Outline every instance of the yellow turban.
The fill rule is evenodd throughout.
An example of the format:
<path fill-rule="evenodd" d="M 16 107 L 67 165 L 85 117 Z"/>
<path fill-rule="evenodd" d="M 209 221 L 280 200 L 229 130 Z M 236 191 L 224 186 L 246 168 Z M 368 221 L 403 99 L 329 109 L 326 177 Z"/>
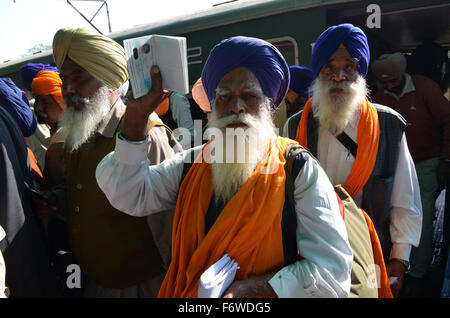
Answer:
<path fill-rule="evenodd" d="M 92 33 L 86 29 L 82 28 L 64 28 L 57 31 L 53 40 L 53 56 L 56 64 L 60 70 L 62 65 L 66 59 L 68 57 L 83 68 L 88 71 L 91 75 L 100 80 L 110 88 L 116 90 L 125 82 L 129 79 L 129 77 L 124 49 L 116 42 L 105 36 Z"/>

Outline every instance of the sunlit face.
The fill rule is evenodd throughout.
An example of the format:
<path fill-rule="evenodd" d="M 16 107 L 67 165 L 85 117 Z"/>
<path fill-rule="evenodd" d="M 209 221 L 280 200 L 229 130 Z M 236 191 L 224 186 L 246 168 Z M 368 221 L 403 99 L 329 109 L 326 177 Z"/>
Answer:
<path fill-rule="evenodd" d="M 83 109 L 88 99 L 95 95 L 99 89 L 103 84 L 102 82 L 94 77 L 87 71 L 69 58 L 67 58 L 64 62 L 60 70 L 60 75 L 62 82 L 62 93 L 67 107 L 72 107 L 78 110 Z"/>
<path fill-rule="evenodd" d="M 216 91 L 214 110 L 216 112 L 217 118 L 225 117 L 234 114 L 247 113 L 254 116 L 258 116 L 261 104 L 264 100 L 264 94 L 259 82 L 253 73 L 248 68 L 239 67 L 226 74 L 219 82 L 217 86 Z M 234 128 L 246 125 L 241 123 L 232 123 L 227 127 Z"/>
<path fill-rule="evenodd" d="M 328 83 L 331 79 L 337 82 L 342 81 L 347 81 L 354 82 L 359 74 L 358 67 L 354 58 L 349 53 L 346 48 L 338 48 L 334 54 L 330 58 L 323 66 L 319 74 L 319 76 L 324 84 Z"/>
<path fill-rule="evenodd" d="M 358 67 L 354 58 L 349 53 L 346 48 L 338 48 L 336 51 L 324 65 L 319 74 L 319 79 L 323 85 L 327 86 L 327 92 L 331 100 L 338 102 L 346 98 L 349 92 L 347 88 L 350 84 L 356 82 L 359 74 Z"/>
<path fill-rule="evenodd" d="M 45 124 L 52 125 L 57 124 L 63 114 L 63 110 L 51 95 L 42 95 L 35 97 L 34 110 L 36 114 L 38 122 L 41 124 Z"/>

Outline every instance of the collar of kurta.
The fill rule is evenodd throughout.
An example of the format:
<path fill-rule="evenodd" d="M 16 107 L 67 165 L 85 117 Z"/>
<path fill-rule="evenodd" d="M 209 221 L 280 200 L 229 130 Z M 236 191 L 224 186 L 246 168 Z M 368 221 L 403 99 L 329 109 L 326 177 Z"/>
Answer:
<path fill-rule="evenodd" d="M 105 118 L 99 126 L 97 130 L 98 133 L 107 138 L 112 138 L 114 137 L 121 119 L 125 113 L 126 107 L 120 98 L 118 99 L 109 112 Z"/>
<path fill-rule="evenodd" d="M 406 94 L 412 92 L 416 90 L 415 86 L 412 80 L 412 78 L 409 74 L 405 73 L 405 85 L 401 94 L 399 95 L 397 95 L 385 89 L 384 88 L 384 93 L 393 97 L 397 99 L 398 100 L 404 96 Z"/>

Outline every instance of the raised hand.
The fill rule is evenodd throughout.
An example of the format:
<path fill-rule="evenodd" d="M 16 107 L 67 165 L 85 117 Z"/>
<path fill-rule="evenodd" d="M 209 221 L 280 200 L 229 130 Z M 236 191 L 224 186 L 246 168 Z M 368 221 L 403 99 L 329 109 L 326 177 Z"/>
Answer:
<path fill-rule="evenodd" d="M 127 108 L 122 129 L 122 135 L 127 139 L 133 141 L 143 140 L 146 135 L 147 123 L 149 115 L 153 112 L 164 99 L 168 96 L 169 92 L 162 89 L 162 77 L 159 69 L 155 64 L 151 69 L 150 73 L 152 82 L 152 88 L 147 94 L 135 100 L 130 98 L 127 103 Z"/>

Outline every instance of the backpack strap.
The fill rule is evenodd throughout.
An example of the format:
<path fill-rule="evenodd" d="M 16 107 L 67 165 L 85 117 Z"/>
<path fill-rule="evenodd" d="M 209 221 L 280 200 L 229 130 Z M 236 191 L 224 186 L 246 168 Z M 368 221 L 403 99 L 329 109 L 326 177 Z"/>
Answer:
<path fill-rule="evenodd" d="M 352 140 L 345 132 L 341 132 L 339 135 L 335 136 L 337 140 L 341 142 L 342 145 L 352 154 L 354 158 L 356 158 L 357 150 L 358 146 L 357 143 Z"/>
<path fill-rule="evenodd" d="M 298 144 L 290 144 L 286 150 L 285 155 L 286 162 L 284 167 L 286 176 L 285 185 L 285 202 L 283 208 L 281 225 L 282 229 L 283 253 L 284 251 L 285 264 L 288 265 L 293 263 L 297 260 L 299 256 L 296 238 L 297 219 L 295 209 L 294 188 L 295 190 L 294 181 L 303 167 L 307 159 L 307 156 L 311 154 L 308 151 Z"/>

